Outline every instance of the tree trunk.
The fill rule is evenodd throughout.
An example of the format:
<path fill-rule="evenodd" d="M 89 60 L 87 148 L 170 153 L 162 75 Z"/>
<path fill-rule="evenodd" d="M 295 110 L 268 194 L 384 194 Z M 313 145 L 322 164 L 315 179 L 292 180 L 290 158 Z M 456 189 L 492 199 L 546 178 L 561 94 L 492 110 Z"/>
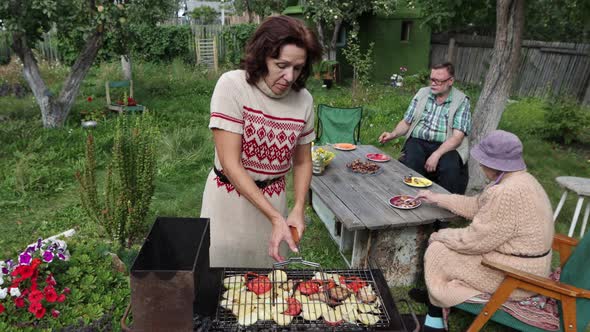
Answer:
<path fill-rule="evenodd" d="M 88 39 L 84 48 L 73 65 L 57 99 L 48 88 L 40 74 L 39 68 L 36 60 L 24 34 L 22 33 L 14 33 L 12 47 L 15 52 L 23 63 L 23 72 L 25 79 L 30 87 L 41 110 L 42 121 L 45 128 L 55 128 L 63 126 L 70 110 L 78 93 L 82 82 L 97 55 L 98 51 L 102 45 L 103 40 L 102 25 Z"/>
<path fill-rule="evenodd" d="M 132 80 L 132 60 L 131 55 L 127 54 L 125 55 L 121 55 L 121 60 L 122 70 L 124 77 L 125 80 Z"/>
<path fill-rule="evenodd" d="M 318 40 L 321 46 L 322 45 L 324 48 L 322 54 L 322 60 L 328 60 L 329 58 L 329 50 L 326 50 L 325 47 L 324 35 L 323 26 L 321 21 L 317 21 L 316 24 L 318 35 Z"/>
<path fill-rule="evenodd" d="M 518 69 L 524 23 L 524 6 L 525 0 L 497 0 L 496 10 L 497 14 L 495 43 L 489 70 L 486 75 L 483 88 L 474 111 L 472 132 L 470 136 L 470 143 L 471 147 L 475 146 L 480 140 L 490 132 L 496 129 L 500 121 L 507 100 L 510 94 L 513 80 Z M 468 192 L 476 192 L 482 190 L 485 184 L 485 177 L 480 169 L 479 163 L 471 157 L 469 163 L 469 171 L 470 177 Z"/>
<path fill-rule="evenodd" d="M 342 19 L 338 19 L 335 23 L 334 29 L 331 41 L 330 42 L 328 50 L 329 51 L 328 56 L 329 60 L 336 60 L 336 45 L 342 23 Z"/>
<path fill-rule="evenodd" d="M 252 14 L 250 6 L 250 4 L 249 0 L 245 0 L 246 14 L 247 12 L 248 19 L 248 23 L 252 23 L 253 22 L 252 18 Z"/>

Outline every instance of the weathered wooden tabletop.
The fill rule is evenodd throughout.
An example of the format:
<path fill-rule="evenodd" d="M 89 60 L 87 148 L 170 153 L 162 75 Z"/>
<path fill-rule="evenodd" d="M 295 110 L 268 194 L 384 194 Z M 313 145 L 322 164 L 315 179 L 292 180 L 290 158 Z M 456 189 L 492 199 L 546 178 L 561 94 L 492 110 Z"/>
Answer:
<path fill-rule="evenodd" d="M 348 230 L 396 228 L 432 223 L 437 219 L 449 219 L 457 217 L 452 213 L 434 205 L 424 203 L 416 209 L 408 210 L 396 209 L 389 205 L 389 198 L 398 195 L 416 195 L 421 188 L 415 188 L 404 184 L 403 177 L 408 175 L 417 176 L 422 176 L 393 158 L 389 162 L 377 163 L 383 169 L 374 175 L 366 175 L 353 173 L 345 165 L 357 158 L 367 162 L 366 153 L 385 153 L 376 147 L 369 145 L 358 145 L 356 149 L 351 151 L 341 151 L 329 148 L 337 154 L 334 159 L 321 175 L 312 177 L 311 189 L 330 209 L 339 220 Z M 449 193 L 445 189 L 435 183 L 428 190 L 440 193 Z"/>

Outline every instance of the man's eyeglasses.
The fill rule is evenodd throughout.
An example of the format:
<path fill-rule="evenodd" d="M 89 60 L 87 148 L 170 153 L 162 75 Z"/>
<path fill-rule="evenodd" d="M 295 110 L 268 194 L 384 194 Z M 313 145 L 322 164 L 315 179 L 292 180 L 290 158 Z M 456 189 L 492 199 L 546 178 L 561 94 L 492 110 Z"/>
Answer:
<path fill-rule="evenodd" d="M 440 85 L 447 82 L 448 81 L 454 77 L 451 76 L 446 79 L 442 80 L 441 80 L 430 77 L 430 79 L 431 83 L 436 85 Z"/>

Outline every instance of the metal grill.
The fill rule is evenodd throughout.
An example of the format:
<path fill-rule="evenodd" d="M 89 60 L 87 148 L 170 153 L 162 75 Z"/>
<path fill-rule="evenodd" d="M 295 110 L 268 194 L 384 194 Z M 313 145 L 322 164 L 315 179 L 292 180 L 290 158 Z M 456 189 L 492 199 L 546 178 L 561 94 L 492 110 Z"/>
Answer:
<path fill-rule="evenodd" d="M 214 325 L 224 331 L 278 331 L 282 330 L 329 331 L 362 331 L 379 330 L 390 326 L 390 314 L 386 308 L 381 292 L 386 285 L 378 285 L 371 269 L 350 269 L 334 270 L 308 269 L 236 269 L 224 268 L 222 275 L 222 286 L 220 290 Z M 349 295 L 338 300 L 330 295 L 330 290 L 337 286 L 350 291 Z M 313 294 L 318 286 L 320 290 Z"/>

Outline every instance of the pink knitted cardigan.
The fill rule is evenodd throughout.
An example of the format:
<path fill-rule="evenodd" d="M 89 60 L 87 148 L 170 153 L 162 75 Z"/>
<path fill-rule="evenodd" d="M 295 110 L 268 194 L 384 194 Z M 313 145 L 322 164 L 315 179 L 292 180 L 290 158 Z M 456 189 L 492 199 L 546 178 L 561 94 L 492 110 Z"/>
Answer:
<path fill-rule="evenodd" d="M 503 273 L 484 267 L 480 264 L 483 257 L 489 260 L 512 266 L 524 271 L 542 276 L 548 276 L 550 272 L 551 254 L 538 258 L 523 258 L 514 255 L 527 255 L 532 256 L 542 254 L 550 250 L 554 232 L 551 204 L 543 188 L 534 177 L 525 171 L 506 173 L 500 183 L 488 186 L 480 195 L 473 197 L 458 195 L 446 195 L 441 199 L 438 205 L 472 221 L 466 228 L 448 228 L 432 234 L 430 238 L 431 243 L 425 253 L 425 278 L 432 304 L 442 307 L 451 307 L 481 293 L 493 293 L 503 280 Z M 531 294 L 518 290 L 511 294 L 512 299 L 523 298 Z"/>

